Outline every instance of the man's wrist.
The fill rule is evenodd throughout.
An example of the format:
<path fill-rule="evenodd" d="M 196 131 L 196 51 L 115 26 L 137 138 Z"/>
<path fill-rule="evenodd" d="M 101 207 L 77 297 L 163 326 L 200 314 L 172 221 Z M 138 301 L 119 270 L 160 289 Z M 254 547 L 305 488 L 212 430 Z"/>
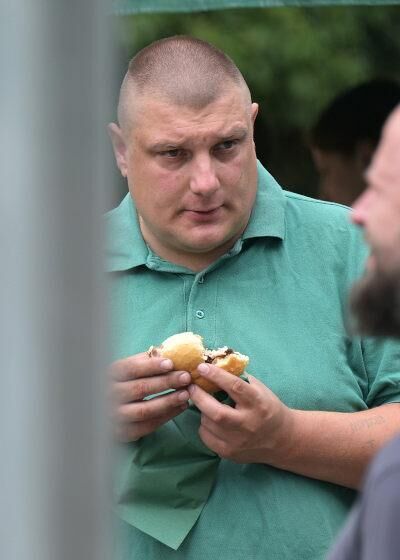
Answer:
<path fill-rule="evenodd" d="M 266 453 L 266 463 L 271 466 L 285 470 L 290 470 L 290 466 L 294 463 L 299 452 L 299 448 L 301 444 L 301 428 L 303 420 L 303 411 L 301 411 L 285 407 L 283 420 L 275 441 L 271 442 Z"/>

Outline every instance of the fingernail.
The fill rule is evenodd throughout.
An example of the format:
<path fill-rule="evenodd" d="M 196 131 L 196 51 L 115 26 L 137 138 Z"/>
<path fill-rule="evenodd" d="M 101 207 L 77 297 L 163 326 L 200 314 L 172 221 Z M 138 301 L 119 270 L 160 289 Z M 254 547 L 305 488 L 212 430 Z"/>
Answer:
<path fill-rule="evenodd" d="M 188 391 L 183 391 L 178 394 L 178 399 L 181 401 L 187 401 L 189 399 L 189 395 Z"/>
<path fill-rule="evenodd" d="M 184 373 L 179 376 L 179 380 L 182 385 L 188 385 L 191 381 L 191 377 L 189 373 Z"/>
<path fill-rule="evenodd" d="M 193 384 L 189 386 L 187 390 L 188 390 L 189 394 L 192 395 L 195 390 L 195 385 Z"/>
<path fill-rule="evenodd" d="M 162 369 L 169 370 L 173 369 L 173 364 L 172 360 L 168 359 L 164 359 L 160 364 L 160 366 Z"/>
<path fill-rule="evenodd" d="M 197 369 L 198 369 L 199 373 L 203 374 L 207 374 L 209 371 L 209 366 L 206 364 L 203 363 L 199 365 Z"/>

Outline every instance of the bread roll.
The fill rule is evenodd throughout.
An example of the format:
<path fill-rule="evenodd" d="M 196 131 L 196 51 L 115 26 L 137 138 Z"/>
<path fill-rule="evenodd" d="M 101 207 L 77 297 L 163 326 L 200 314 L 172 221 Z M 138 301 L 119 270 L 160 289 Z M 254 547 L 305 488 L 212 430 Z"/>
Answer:
<path fill-rule="evenodd" d="M 204 348 L 202 337 L 191 332 L 185 332 L 176 334 L 168 338 L 158 347 L 151 347 L 148 352 L 150 356 L 160 356 L 171 359 L 174 365 L 174 369 L 179 370 L 187 371 L 191 374 L 193 382 L 209 393 L 213 393 L 221 390 L 221 388 L 212 383 L 207 379 L 201 376 L 196 370 L 199 364 L 204 363 L 209 363 L 217 366 L 236 376 L 242 375 L 249 361 L 248 357 L 233 350 L 227 347 L 220 348 L 216 350 L 209 350 Z"/>

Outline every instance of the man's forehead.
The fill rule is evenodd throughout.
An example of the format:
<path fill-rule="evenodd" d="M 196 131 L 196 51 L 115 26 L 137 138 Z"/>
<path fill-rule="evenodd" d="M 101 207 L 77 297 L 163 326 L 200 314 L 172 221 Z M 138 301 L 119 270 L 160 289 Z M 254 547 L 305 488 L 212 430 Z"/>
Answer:
<path fill-rule="evenodd" d="M 136 105 L 142 107 L 150 106 L 154 103 L 159 105 L 176 109 L 181 107 L 200 111 L 208 106 L 213 105 L 229 100 L 239 104 L 247 105 L 251 103 L 250 99 L 246 96 L 246 92 L 239 86 L 231 85 L 206 99 L 198 99 L 194 93 L 192 98 L 189 92 L 185 100 L 166 95 L 161 91 L 153 92 L 152 96 L 144 93 L 137 93 L 132 96 Z"/>
<path fill-rule="evenodd" d="M 251 121 L 251 104 L 247 104 L 242 98 L 236 98 L 228 95 L 221 97 L 201 108 L 195 108 L 188 105 L 177 105 L 173 101 L 165 99 L 140 99 L 132 113 L 132 127 L 141 135 L 151 131 L 161 137 L 173 134 L 180 135 L 185 135 L 187 130 L 201 134 L 212 133 L 222 136 L 238 133 L 244 129 L 248 129 Z"/>
<path fill-rule="evenodd" d="M 244 83 L 244 86 L 229 82 L 217 91 L 210 93 L 208 97 L 198 96 L 196 91 L 189 88 L 181 88 L 187 90 L 183 96 L 181 91 L 175 96 L 171 92 L 167 93 L 161 88 L 157 89 L 139 88 L 134 85 L 130 85 L 125 91 L 125 97 L 127 104 L 135 110 L 145 110 L 152 107 L 153 104 L 162 106 L 169 106 L 173 108 L 185 107 L 199 110 L 222 99 L 230 98 L 238 103 L 242 102 L 245 105 L 251 105 L 251 98 L 247 87 Z"/>
<path fill-rule="evenodd" d="M 367 179 L 370 183 L 379 185 L 383 187 L 393 188 L 400 193 L 400 106 L 389 118 L 384 128 L 380 143 L 375 153 L 370 167 L 367 172 Z"/>

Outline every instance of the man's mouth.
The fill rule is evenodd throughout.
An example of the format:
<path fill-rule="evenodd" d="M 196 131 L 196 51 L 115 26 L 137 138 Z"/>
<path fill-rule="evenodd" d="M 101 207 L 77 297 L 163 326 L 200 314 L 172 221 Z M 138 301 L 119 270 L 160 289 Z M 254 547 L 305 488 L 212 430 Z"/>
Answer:
<path fill-rule="evenodd" d="M 188 209 L 188 211 L 204 214 L 212 213 L 213 212 L 219 209 L 222 206 L 218 205 L 220 206 L 215 206 L 208 208 L 196 208 Z"/>
<path fill-rule="evenodd" d="M 222 210 L 222 205 L 218 206 L 204 209 L 204 208 L 199 209 L 195 208 L 191 209 L 186 209 L 185 212 L 189 217 L 197 221 L 205 221 L 216 218 Z"/>

